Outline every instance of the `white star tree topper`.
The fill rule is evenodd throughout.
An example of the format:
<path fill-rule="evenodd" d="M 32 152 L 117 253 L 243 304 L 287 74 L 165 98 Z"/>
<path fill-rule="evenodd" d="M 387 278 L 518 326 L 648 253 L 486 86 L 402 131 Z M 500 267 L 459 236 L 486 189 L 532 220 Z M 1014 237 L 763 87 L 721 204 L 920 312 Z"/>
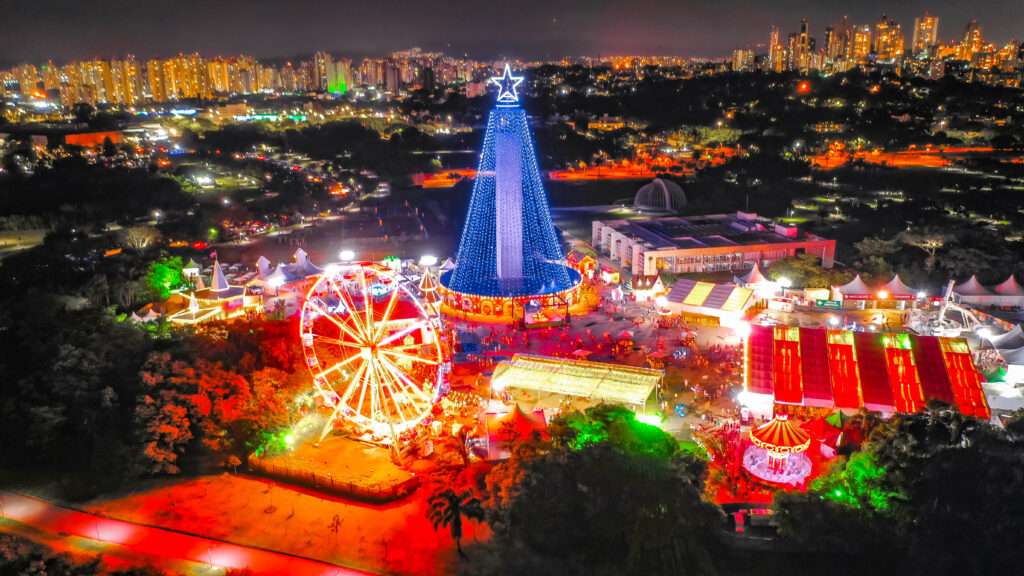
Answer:
<path fill-rule="evenodd" d="M 489 80 L 500 88 L 497 99 L 497 104 L 514 104 L 518 103 L 519 99 L 516 89 L 523 80 L 524 76 L 513 76 L 509 64 L 506 63 L 504 69 L 503 76 L 493 77 Z"/>

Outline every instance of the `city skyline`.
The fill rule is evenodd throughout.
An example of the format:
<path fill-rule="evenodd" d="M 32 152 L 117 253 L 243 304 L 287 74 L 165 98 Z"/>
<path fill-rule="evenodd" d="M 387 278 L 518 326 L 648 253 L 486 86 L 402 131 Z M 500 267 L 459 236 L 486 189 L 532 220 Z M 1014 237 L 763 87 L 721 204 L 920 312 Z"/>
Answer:
<path fill-rule="evenodd" d="M 875 23 L 885 15 L 910 32 L 915 18 L 926 12 L 940 17 L 939 41 L 947 41 L 962 34 L 963 27 L 973 18 L 983 25 L 986 37 L 997 43 L 1020 38 L 1024 24 L 1013 0 L 992 0 L 963 8 L 919 2 L 898 3 L 875 1 L 851 5 L 837 2 L 815 3 L 785 1 L 766 6 L 739 0 L 712 3 L 656 0 L 582 10 L 583 2 L 570 0 L 552 5 L 532 1 L 493 3 L 484 10 L 457 1 L 439 7 L 399 2 L 324 6 L 302 1 L 290 3 L 285 11 L 269 2 L 222 2 L 215 6 L 179 1 L 171 10 L 162 5 L 117 3 L 107 11 L 63 1 L 35 2 L 15 0 L 8 14 L 13 25 L 0 39 L 0 64 L 120 57 L 131 53 L 142 59 L 196 51 L 206 54 L 250 54 L 258 58 L 287 58 L 323 50 L 353 56 L 382 54 L 413 45 L 481 59 L 500 58 L 542 59 L 581 55 L 676 55 L 692 57 L 727 57 L 733 48 L 767 46 L 769 29 L 774 25 L 787 32 L 798 28 L 801 17 L 808 20 L 812 36 L 823 38 L 825 28 L 847 15 L 851 23 Z"/>

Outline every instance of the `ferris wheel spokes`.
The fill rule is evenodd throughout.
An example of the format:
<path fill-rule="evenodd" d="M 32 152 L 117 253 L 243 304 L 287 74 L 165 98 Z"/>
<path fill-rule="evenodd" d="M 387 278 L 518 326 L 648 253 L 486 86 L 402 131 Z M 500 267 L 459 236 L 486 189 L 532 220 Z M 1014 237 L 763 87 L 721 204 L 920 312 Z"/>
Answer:
<path fill-rule="evenodd" d="M 381 266 L 367 262 L 332 268 L 323 274 L 308 292 L 300 323 L 303 350 L 317 390 L 330 411 L 320 439 L 324 439 L 338 420 L 342 419 L 369 433 L 369 440 L 390 439 L 394 441 L 429 415 L 445 371 L 440 367 L 444 362 L 443 345 L 433 310 L 423 306 L 411 281 Z"/>

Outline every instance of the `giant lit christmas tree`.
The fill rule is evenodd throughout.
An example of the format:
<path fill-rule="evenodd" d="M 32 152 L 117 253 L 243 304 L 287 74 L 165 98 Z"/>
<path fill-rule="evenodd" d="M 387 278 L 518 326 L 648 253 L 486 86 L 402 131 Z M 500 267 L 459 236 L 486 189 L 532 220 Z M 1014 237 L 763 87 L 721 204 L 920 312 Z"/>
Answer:
<path fill-rule="evenodd" d="M 442 276 L 442 284 L 448 291 L 462 296 L 458 309 L 480 308 L 480 300 L 523 299 L 534 300 L 561 295 L 563 304 L 567 293 L 573 291 L 580 282 L 579 274 L 564 264 L 562 251 L 552 222 L 525 112 L 520 106 L 516 89 L 523 77 L 513 77 L 507 64 L 503 76 L 491 80 L 499 86 L 496 104 L 489 117 L 479 166 L 454 269 Z M 495 303 L 484 310 L 499 312 L 500 305 Z"/>

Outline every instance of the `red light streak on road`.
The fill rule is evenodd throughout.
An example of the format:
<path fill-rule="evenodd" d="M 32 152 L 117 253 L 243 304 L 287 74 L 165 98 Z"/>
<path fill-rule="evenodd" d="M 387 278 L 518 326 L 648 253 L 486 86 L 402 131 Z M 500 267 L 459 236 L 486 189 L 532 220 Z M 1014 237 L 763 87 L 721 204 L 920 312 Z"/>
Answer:
<path fill-rule="evenodd" d="M 254 574 L 281 574 L 319 576 L 365 576 L 371 573 L 265 549 L 249 547 L 152 526 L 132 523 L 104 517 L 57 505 L 30 496 L 0 491 L 0 509 L 3 519 L 20 523 L 53 534 L 78 537 L 124 547 L 134 553 L 154 558 L 175 561 L 189 561 L 221 568 L 249 569 Z"/>

